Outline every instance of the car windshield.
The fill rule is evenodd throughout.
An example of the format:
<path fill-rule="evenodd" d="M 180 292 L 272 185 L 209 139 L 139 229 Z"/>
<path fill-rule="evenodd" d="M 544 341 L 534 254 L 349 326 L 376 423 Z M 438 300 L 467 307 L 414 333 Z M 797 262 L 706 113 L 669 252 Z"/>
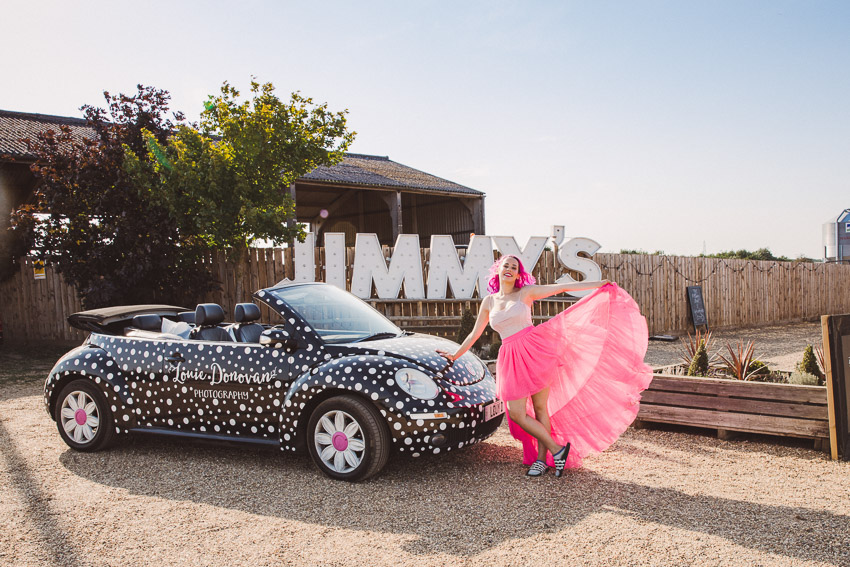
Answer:
<path fill-rule="evenodd" d="M 355 296 L 332 285 L 298 285 L 269 291 L 271 295 L 285 302 L 301 315 L 308 323 L 328 343 L 346 343 L 398 336 L 402 331 L 377 311 Z"/>

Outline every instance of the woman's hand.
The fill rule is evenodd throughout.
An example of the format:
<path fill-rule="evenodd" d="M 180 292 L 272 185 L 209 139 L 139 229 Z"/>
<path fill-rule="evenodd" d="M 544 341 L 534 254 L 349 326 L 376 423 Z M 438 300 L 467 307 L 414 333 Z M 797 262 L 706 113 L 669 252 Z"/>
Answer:
<path fill-rule="evenodd" d="M 445 351 L 440 350 L 436 350 L 437 353 L 443 357 L 447 359 L 450 364 L 454 362 L 458 357 L 456 354 L 449 353 Z"/>

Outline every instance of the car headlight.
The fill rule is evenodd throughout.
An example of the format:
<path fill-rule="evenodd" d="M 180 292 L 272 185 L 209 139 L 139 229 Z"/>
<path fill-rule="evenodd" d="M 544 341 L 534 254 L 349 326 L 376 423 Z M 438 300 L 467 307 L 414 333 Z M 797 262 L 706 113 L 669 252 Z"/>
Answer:
<path fill-rule="evenodd" d="M 402 390 L 414 397 L 427 400 L 435 398 L 440 392 L 439 388 L 433 380 L 426 374 L 418 370 L 411 368 L 402 368 L 397 371 L 395 377 L 396 382 Z"/>

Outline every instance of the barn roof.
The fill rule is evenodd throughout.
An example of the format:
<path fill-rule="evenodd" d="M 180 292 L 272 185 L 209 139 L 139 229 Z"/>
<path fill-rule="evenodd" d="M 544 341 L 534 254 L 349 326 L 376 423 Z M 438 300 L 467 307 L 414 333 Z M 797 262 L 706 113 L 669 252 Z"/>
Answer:
<path fill-rule="evenodd" d="M 33 139 L 39 134 L 48 130 L 58 130 L 63 125 L 69 127 L 73 136 L 80 139 L 92 136 L 92 130 L 85 119 L 0 110 L 0 156 L 10 156 L 15 159 L 32 160 L 34 156 L 29 151 L 26 144 L 20 139 Z"/>
<path fill-rule="evenodd" d="M 459 195 L 482 196 L 482 192 L 464 186 L 393 161 L 385 156 L 379 156 L 349 153 L 345 155 L 343 161 L 333 166 L 321 166 L 300 178 L 301 182 L 348 186 L 399 189 L 412 189 L 425 192 L 454 193 Z M 90 136 L 92 132 L 85 119 L 0 110 L 0 156 L 9 156 L 16 159 L 29 160 L 34 158 L 21 138 L 33 138 L 39 133 L 65 125 L 71 129 L 72 134 L 81 138 Z"/>
<path fill-rule="evenodd" d="M 343 161 L 333 166 L 321 166 L 299 179 L 303 181 L 315 181 L 334 184 L 353 185 L 368 187 L 382 187 L 402 189 L 417 189 L 427 191 L 447 192 L 477 196 L 484 195 L 478 191 L 393 161 L 385 156 L 379 156 L 349 153 L 345 155 Z"/>

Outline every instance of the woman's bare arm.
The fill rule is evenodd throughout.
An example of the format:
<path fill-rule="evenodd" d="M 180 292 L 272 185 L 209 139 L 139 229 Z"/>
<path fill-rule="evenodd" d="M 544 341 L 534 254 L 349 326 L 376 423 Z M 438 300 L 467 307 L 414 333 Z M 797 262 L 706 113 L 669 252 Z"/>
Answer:
<path fill-rule="evenodd" d="M 475 323 L 472 330 L 454 354 L 452 354 L 441 350 L 437 350 L 438 353 L 447 359 L 452 362 L 464 354 L 475 342 L 481 336 L 489 321 L 489 313 L 491 308 L 492 300 L 491 296 L 487 296 L 481 303 Z"/>
<path fill-rule="evenodd" d="M 543 285 L 534 285 L 524 286 L 521 290 L 521 299 L 526 302 L 534 301 L 565 292 L 586 290 L 599 288 L 609 283 L 608 279 L 598 281 L 585 281 Z"/>

